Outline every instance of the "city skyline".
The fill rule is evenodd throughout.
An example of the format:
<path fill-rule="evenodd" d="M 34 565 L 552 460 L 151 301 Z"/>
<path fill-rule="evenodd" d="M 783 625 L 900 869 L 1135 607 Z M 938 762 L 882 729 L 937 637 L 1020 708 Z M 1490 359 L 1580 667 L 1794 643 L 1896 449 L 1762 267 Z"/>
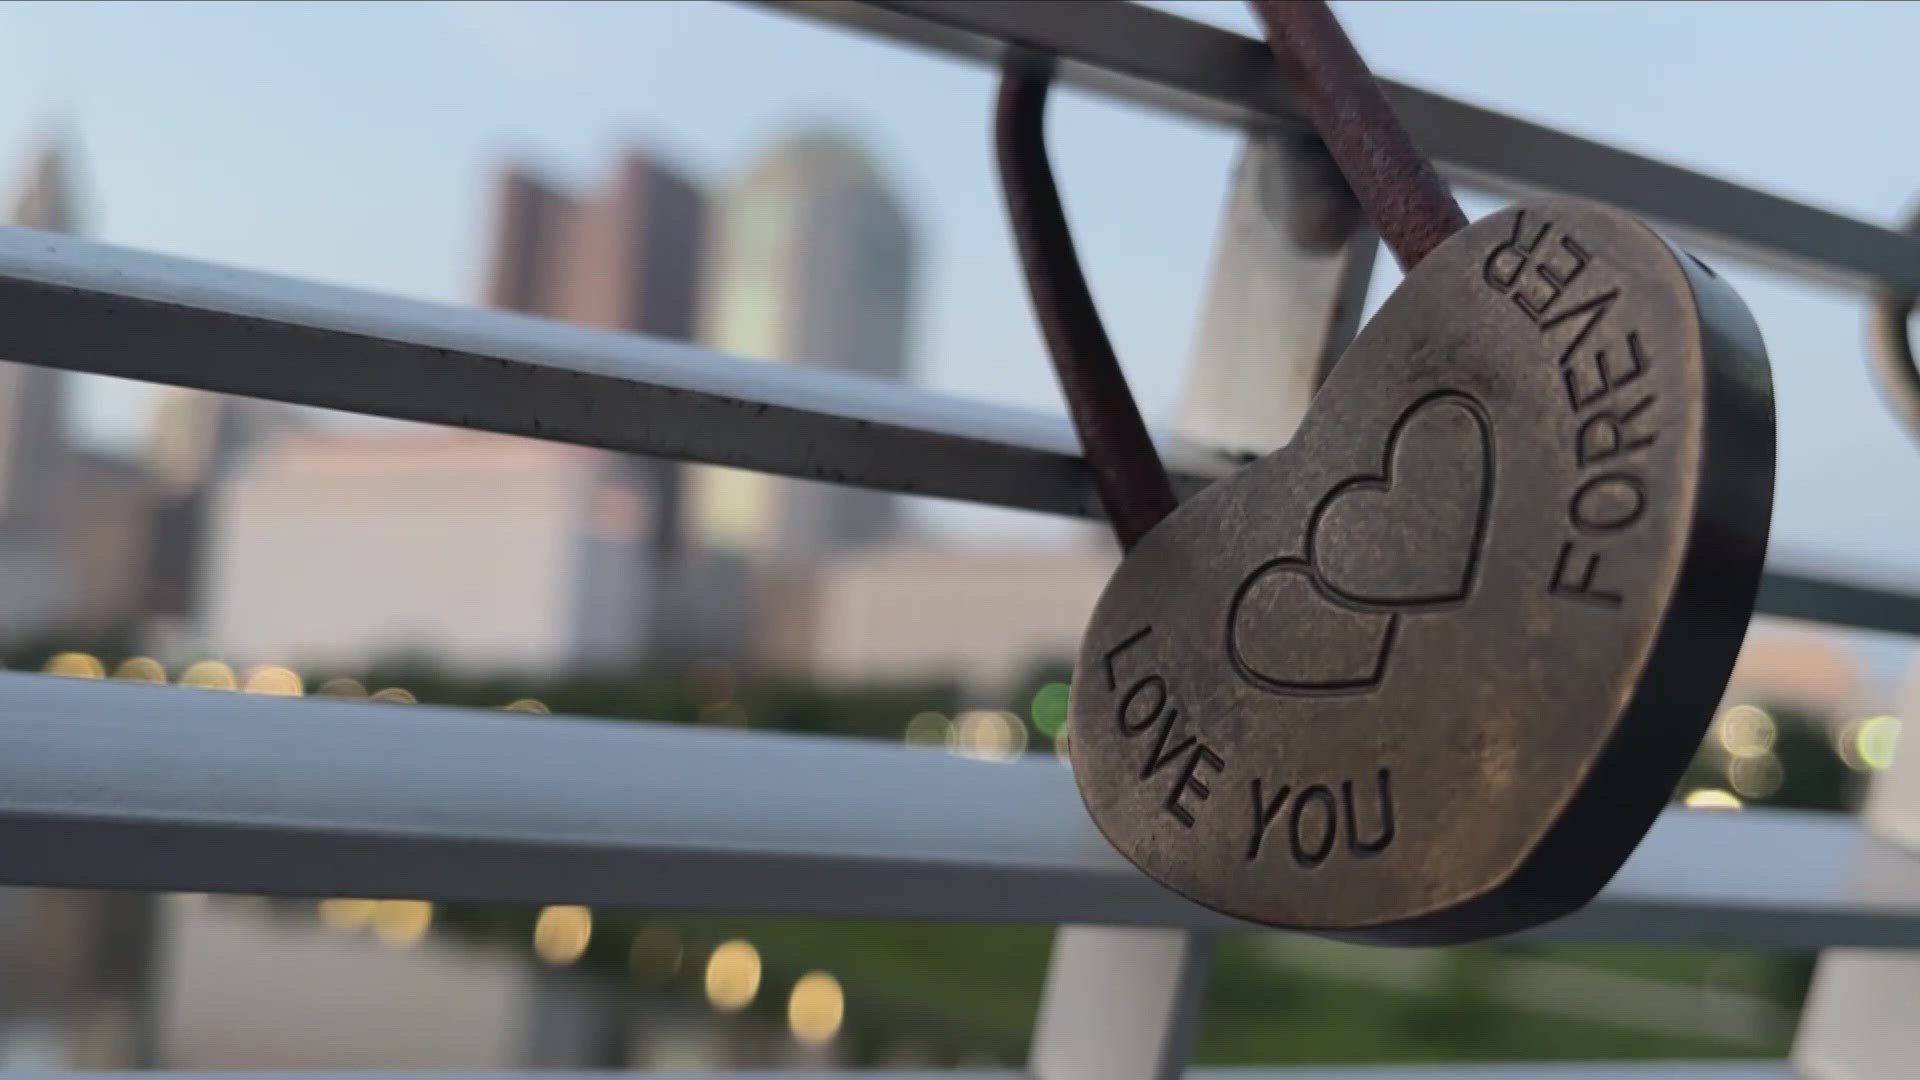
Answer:
<path fill-rule="evenodd" d="M 63 108 L 83 135 L 82 162 L 106 242 L 451 303 L 475 302 L 488 167 L 505 156 L 527 156 L 568 181 L 597 174 L 609 148 L 638 140 L 703 178 L 733 175 L 780 133 L 824 114 L 861 131 L 926 229 L 925 314 L 912 333 L 917 378 L 931 390 L 1057 413 L 1060 401 L 1020 283 L 986 146 L 993 73 L 742 5 L 446 4 L 411 6 L 19 5 L 5 19 L 21 61 L 0 74 L 0 151 L 18 152 Z M 1904 100 L 1920 83 L 1898 46 L 1920 28 L 1920 9 L 1898 5 L 1770 4 L 1742 11 L 1740 50 L 1703 48 L 1725 34 L 1727 15 L 1716 5 L 1609 4 L 1603 21 L 1586 6 L 1512 3 L 1432 5 L 1336 4 L 1357 43 L 1383 74 L 1873 221 L 1900 221 L 1920 188 L 1920 150 L 1886 139 L 1860 101 Z M 1174 416 L 1237 135 L 1065 91 L 1050 107 L 1050 142 L 1088 272 L 1126 369 L 1151 421 Z M 1920 525 L 1920 504 L 1865 497 L 1863 462 L 1895 489 L 1920 483 L 1920 459 L 1879 398 L 1867 373 L 1863 299 L 1716 259 L 1756 311 L 1774 361 L 1780 408 L 1780 467 L 1774 549 L 1781 561 L 1915 584 L 1902 548 Z M 1033 538 L 1059 534 L 1057 520 L 917 501 L 912 516 L 950 530 Z M 93 436 L 138 429 L 146 391 L 94 381 L 77 388 Z M 1577 37 L 1600 55 L 1636 56 L 1632 77 L 1574 77 L 1555 43 Z M 1780 63 L 1823 40 L 1817 94 L 1777 77 Z M 1240 4 L 1160 5 L 1247 33 L 1254 25 Z M 354 55 L 360 77 L 343 89 L 320 57 Z M 1375 280 L 1374 304 L 1397 277 L 1383 258 Z M 1495 203 L 1469 196 L 1470 214 Z"/>

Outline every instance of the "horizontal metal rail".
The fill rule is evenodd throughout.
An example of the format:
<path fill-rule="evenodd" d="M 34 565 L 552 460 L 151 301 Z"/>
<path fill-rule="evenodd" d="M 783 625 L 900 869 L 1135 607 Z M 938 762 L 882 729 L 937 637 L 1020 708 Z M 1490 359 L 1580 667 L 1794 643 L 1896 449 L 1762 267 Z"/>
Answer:
<path fill-rule="evenodd" d="M 1645 215 L 1695 245 L 1847 287 L 1871 287 L 1884 282 L 1920 288 L 1920 241 L 1886 228 L 1675 166 L 1389 80 L 1381 82 L 1407 126 L 1450 179 L 1498 194 L 1519 196 L 1552 191 L 1592 198 Z M 1266 46 L 1248 37 L 1137 4 L 1100 0 L 879 0 L 759 0 L 774 7 L 963 57 L 996 61 L 1012 43 L 1059 58 L 1058 76 L 1074 85 L 1192 118 L 1233 125 L 1305 123 Z"/>
<path fill-rule="evenodd" d="M 9 360 L 400 419 L 464 427 L 900 492 L 1061 514 L 1095 515 L 1099 509 L 1071 427 L 1064 417 L 927 393 L 895 383 L 727 356 L 656 338 L 594 330 L 515 314 L 426 303 L 106 246 L 29 230 L 0 229 L 0 356 Z M 1761 611 L 1882 631 L 1920 635 L 1920 596 L 1776 572 L 1762 587 Z M 1235 467 L 1231 456 L 1165 437 L 1160 445 L 1182 491 L 1190 493 Z"/>
<path fill-rule="evenodd" d="M 1182 1074 L 1190 1080 L 1794 1080 L 1795 1072 L 1777 1061 L 1675 1061 L 1671 1063 L 1630 1063 L 1597 1065 L 1399 1065 L 1395 1067 L 1191 1068 Z M 885 1070 L 842 1072 L 748 1070 L 744 1072 L 594 1072 L 606 1080 L 1025 1080 L 1026 1073 L 1006 1068 L 947 1070 Z M 231 1072 L 145 1072 L 155 1080 L 481 1080 L 559 1080 L 566 1072 L 267 1072 L 235 1070 Z M 119 1072 L 43 1072 L 34 1072 L 39 1080 L 106 1080 L 124 1075 Z"/>
<path fill-rule="evenodd" d="M 1064 766 L 1050 758 L 995 765 L 919 748 L 843 739 L 324 700 L 300 700 L 9 673 L 0 676 L 0 883 L 537 904 L 568 902 L 666 912 L 715 912 L 1213 928 L 1246 927 L 1167 892 L 1127 865 L 1091 826 Z M 1920 860 L 1868 835 L 1839 814 L 1669 811 L 1608 889 L 1585 911 L 1534 933 L 1552 939 L 1773 947 L 1920 947 Z"/>

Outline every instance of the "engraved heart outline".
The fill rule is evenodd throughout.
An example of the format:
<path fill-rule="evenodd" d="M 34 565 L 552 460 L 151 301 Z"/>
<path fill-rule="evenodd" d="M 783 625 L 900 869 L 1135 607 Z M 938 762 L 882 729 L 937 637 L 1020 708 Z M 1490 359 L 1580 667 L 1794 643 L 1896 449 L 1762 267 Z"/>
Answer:
<path fill-rule="evenodd" d="M 1378 474 L 1355 477 L 1336 485 L 1314 508 L 1306 531 L 1305 558 L 1319 582 L 1333 595 L 1360 609 L 1397 612 L 1431 611 L 1458 605 L 1470 594 L 1478 569 L 1495 487 L 1495 461 L 1490 419 L 1484 406 L 1468 394 L 1455 390 L 1439 390 L 1422 397 L 1401 413 L 1390 429 Z M 1448 405 L 1460 408 L 1471 421 L 1478 439 L 1478 493 L 1471 511 L 1473 517 L 1455 586 L 1446 591 L 1430 595 L 1383 599 L 1344 589 L 1322 566 L 1317 552 L 1326 550 L 1319 537 L 1328 513 L 1349 496 L 1359 493 L 1391 494 L 1394 486 L 1393 465 L 1402 442 L 1415 421 L 1431 410 Z"/>
<path fill-rule="evenodd" d="M 1491 423 L 1484 405 L 1468 394 L 1452 389 L 1430 392 L 1404 409 L 1388 430 L 1378 473 L 1349 478 L 1332 487 L 1311 512 L 1305 532 L 1304 557 L 1284 556 L 1262 562 L 1236 588 L 1226 610 L 1225 651 L 1235 673 L 1249 685 L 1269 693 L 1291 696 L 1344 696 L 1368 693 L 1384 680 L 1403 614 L 1425 614 L 1461 605 L 1475 586 L 1495 488 L 1495 459 Z M 1456 407 L 1472 422 L 1477 458 L 1477 489 L 1456 585 L 1444 592 L 1387 600 L 1354 595 L 1331 580 L 1315 558 L 1316 549 L 1325 550 L 1318 537 L 1329 510 L 1354 492 L 1390 493 L 1394 486 L 1394 462 L 1413 423 L 1430 409 Z M 1249 596 L 1280 574 L 1302 578 L 1316 599 L 1352 618 L 1381 620 L 1363 670 L 1358 664 L 1319 678 L 1294 672 L 1279 676 L 1250 657 L 1242 642 L 1242 613 Z"/>
<path fill-rule="evenodd" d="M 1353 610 L 1326 587 L 1305 560 L 1289 556 L 1266 561 L 1240 582 L 1227 608 L 1226 649 L 1229 661 L 1238 675 L 1249 684 L 1272 693 L 1295 696 L 1341 696 L 1364 693 L 1379 685 L 1385 676 L 1388 655 L 1397 636 L 1400 618 L 1397 613 L 1384 614 Z M 1385 620 L 1364 671 L 1357 674 L 1340 674 L 1325 679 L 1281 678 L 1264 671 L 1242 651 L 1239 627 L 1241 611 L 1249 595 L 1275 575 L 1292 575 L 1301 578 L 1321 601 L 1361 619 L 1377 617 Z"/>

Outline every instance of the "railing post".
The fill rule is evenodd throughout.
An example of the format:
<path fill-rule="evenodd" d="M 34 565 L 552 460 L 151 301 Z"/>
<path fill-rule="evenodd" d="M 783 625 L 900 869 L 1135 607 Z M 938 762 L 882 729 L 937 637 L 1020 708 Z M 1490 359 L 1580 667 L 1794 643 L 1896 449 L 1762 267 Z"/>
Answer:
<path fill-rule="evenodd" d="M 1181 435 L 1232 450 L 1262 454 L 1283 444 L 1300 422 L 1314 389 L 1357 327 L 1378 242 L 1361 223 L 1346 188 L 1317 142 L 1294 134 L 1255 133 L 1244 144 L 1228 200 L 1177 429 Z M 1214 935 L 1196 932 L 1065 925 L 1057 931 L 1028 1066 L 1035 1080 L 1174 1080 L 1186 1067 L 1197 1024 Z"/>
<path fill-rule="evenodd" d="M 1829 948 L 1821 954 L 1793 1046 L 1793 1063 L 1808 1080 L 1876 1080 L 1913 1075 L 1915 1061 L 1920 1059 L 1920 964 L 1920 953 Z M 1920 855 L 1920 749 L 1915 736 L 1906 736 L 1904 752 L 1896 753 L 1889 768 L 1874 777 L 1861 813 L 1862 823 L 1871 834 Z M 1899 700 L 1899 716 L 1907 723 L 1920 716 L 1920 659 L 1917 655 Z M 1871 895 L 1883 891 L 1865 877 L 1855 879 L 1853 889 Z"/>

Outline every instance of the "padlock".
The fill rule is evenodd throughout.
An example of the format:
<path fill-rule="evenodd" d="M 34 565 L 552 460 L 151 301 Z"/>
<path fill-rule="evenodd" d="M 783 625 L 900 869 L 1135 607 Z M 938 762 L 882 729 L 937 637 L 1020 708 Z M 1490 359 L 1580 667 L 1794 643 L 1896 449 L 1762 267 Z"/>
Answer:
<path fill-rule="evenodd" d="M 1330 374 L 1291 443 L 1192 496 L 1132 547 L 1098 603 L 1076 660 L 1069 755 L 1085 805 L 1111 844 L 1152 877 L 1199 903 L 1256 923 L 1388 943 L 1447 944 L 1516 931 L 1575 911 L 1605 885 L 1651 826 L 1698 746 L 1728 678 L 1755 603 L 1771 513 L 1775 437 L 1770 373 L 1760 333 L 1740 298 L 1715 272 L 1625 212 L 1576 199 L 1548 199 L 1505 209 L 1451 236 L 1410 272 Z"/>

